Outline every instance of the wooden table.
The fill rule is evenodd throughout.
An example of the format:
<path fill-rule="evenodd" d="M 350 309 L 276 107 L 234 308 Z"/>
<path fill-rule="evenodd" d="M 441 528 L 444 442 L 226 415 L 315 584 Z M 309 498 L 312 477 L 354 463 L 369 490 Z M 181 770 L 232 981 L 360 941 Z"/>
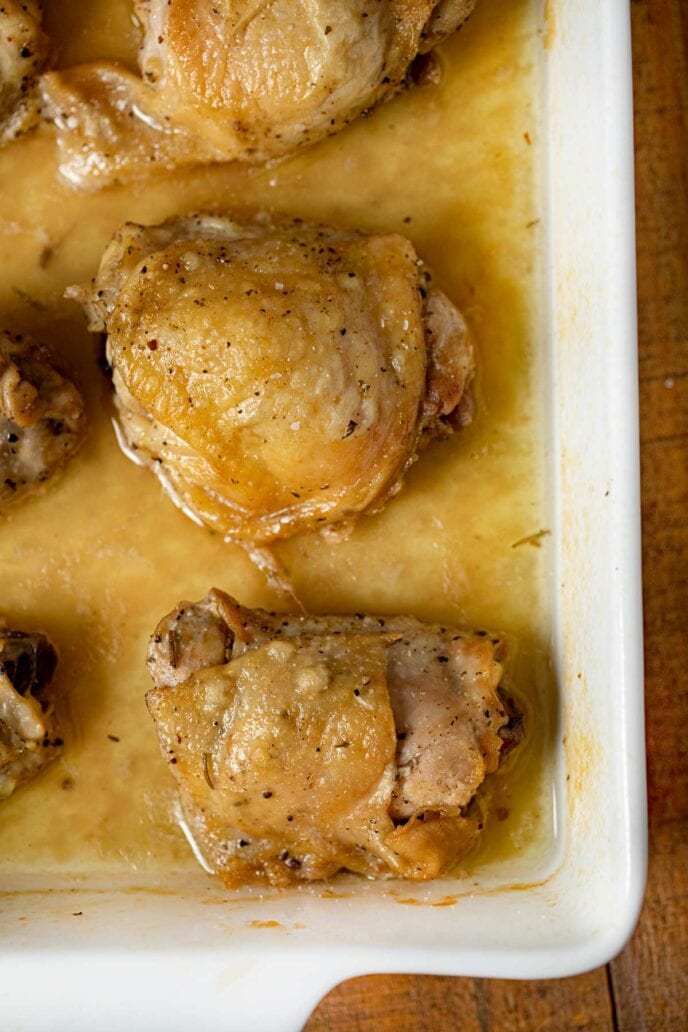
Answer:
<path fill-rule="evenodd" d="M 608 1032 L 681 1032 L 688 1027 L 688 556 L 688 0 L 633 0 L 639 332 L 643 498 L 646 696 L 650 822 L 650 864 L 646 901 L 635 936 L 621 955 L 605 967 L 571 979 L 526 982 L 410 976 L 370 976 L 342 984 L 321 1001 L 304 1032 L 539 1032 Z"/>

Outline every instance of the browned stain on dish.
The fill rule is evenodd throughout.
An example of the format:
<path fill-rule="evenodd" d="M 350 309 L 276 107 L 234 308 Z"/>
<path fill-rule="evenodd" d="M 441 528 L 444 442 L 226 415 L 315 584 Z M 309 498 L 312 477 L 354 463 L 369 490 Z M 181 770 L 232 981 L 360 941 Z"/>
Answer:
<path fill-rule="evenodd" d="M 544 33 L 543 42 L 546 49 L 550 49 L 554 46 L 556 38 L 556 23 L 554 5 L 554 0 L 545 0 L 544 11 L 545 32 Z"/>
<path fill-rule="evenodd" d="M 412 898 L 402 898 L 394 899 L 396 903 L 404 905 L 440 907 L 454 906 L 459 900 L 461 896 L 454 895 L 450 896 L 445 896 L 442 900 L 432 901 L 428 900 L 424 901 Z"/>
<path fill-rule="evenodd" d="M 58 886 L 47 888 L 26 888 L 11 890 L 0 890 L 0 899 L 10 899 L 29 896 L 38 897 L 42 896 L 59 897 L 63 895 L 86 894 L 96 896 L 109 896 L 114 892 L 120 895 L 143 895 L 167 897 L 179 897 L 179 888 L 168 888 L 152 885 L 117 885 L 115 881 L 109 888 L 93 888 L 85 882 L 77 886 Z M 238 897 L 234 902 L 255 902 L 256 897 Z M 213 898 L 199 900 L 204 903 L 227 902 L 228 898 L 221 900 Z"/>
<path fill-rule="evenodd" d="M 251 920 L 246 922 L 247 926 L 255 928 L 280 928 L 284 927 L 281 922 L 274 920 L 267 920 L 263 921 L 259 920 Z"/>
<path fill-rule="evenodd" d="M 441 907 L 454 906 L 458 901 L 460 897 L 458 896 L 446 896 L 441 900 L 430 903 L 434 907 Z"/>
<path fill-rule="evenodd" d="M 466 897 L 496 895 L 518 892 L 531 891 L 548 885 L 555 878 L 556 871 L 543 879 L 509 884 L 502 884 L 491 887 L 482 887 L 476 883 L 472 883 L 464 892 L 448 895 L 439 900 L 421 900 L 414 897 L 391 897 L 394 903 L 410 906 L 443 907 L 453 906 Z"/>
<path fill-rule="evenodd" d="M 588 790 L 586 786 L 595 775 L 596 768 L 603 757 L 596 738 L 592 731 L 586 729 L 583 718 L 571 723 L 576 729 L 562 738 L 566 762 L 566 791 L 568 812 L 572 817 L 578 814 L 583 820 L 586 816 L 581 811 L 580 801 L 585 799 Z M 569 690 L 569 694 L 578 693 L 577 707 L 585 709 L 584 699 L 588 692 L 587 680 L 583 672 L 577 671 Z"/>
<path fill-rule="evenodd" d="M 262 894 L 259 896 L 230 896 L 202 898 L 201 903 L 206 906 L 226 906 L 231 905 L 264 903 L 266 898 L 275 899 L 277 894 L 275 893 L 268 897 Z"/>
<path fill-rule="evenodd" d="M 536 532 L 525 536 L 512 543 L 512 548 L 516 548 L 525 545 L 529 545 L 538 548 L 542 547 L 542 542 L 544 538 L 551 536 L 551 531 L 547 529 L 541 529 Z"/>

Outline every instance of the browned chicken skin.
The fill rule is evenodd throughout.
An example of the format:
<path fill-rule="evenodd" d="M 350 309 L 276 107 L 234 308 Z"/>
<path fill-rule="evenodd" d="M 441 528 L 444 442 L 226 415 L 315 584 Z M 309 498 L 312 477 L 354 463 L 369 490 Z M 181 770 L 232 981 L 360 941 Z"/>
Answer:
<path fill-rule="evenodd" d="M 90 188 L 148 173 L 152 166 L 165 167 L 199 162 L 239 160 L 260 162 L 279 157 L 334 133 L 403 87 L 411 62 L 456 29 L 469 16 L 476 0 L 136 0 L 135 9 L 144 31 L 139 57 L 141 78 L 113 63 L 97 62 L 48 74 L 42 79 L 46 106 L 57 126 L 62 172 L 73 183 Z"/>
<path fill-rule="evenodd" d="M 51 478 L 73 456 L 83 443 L 86 430 L 84 402 L 78 389 L 55 369 L 45 349 L 17 336 L 1 331 L 0 336 L 0 508 Z"/>
<path fill-rule="evenodd" d="M 123 438 L 134 458 L 153 469 L 176 502 L 197 519 L 233 540 L 264 543 L 378 511 L 401 486 L 403 475 L 426 442 L 469 421 L 474 352 L 466 325 L 456 307 L 435 287 L 409 241 L 395 233 L 370 235 L 279 217 L 258 216 L 238 222 L 226 215 L 179 216 L 153 228 L 125 224 L 107 247 L 94 282 L 68 292 L 84 304 L 92 331 L 105 331 Z"/>
<path fill-rule="evenodd" d="M 52 732 L 50 687 L 57 660 L 53 647 L 43 635 L 26 633 L 0 627 L 0 801 L 10 796 L 16 788 L 33 778 L 60 753 L 63 741 Z"/>
<path fill-rule="evenodd" d="M 149 667 L 154 686 L 146 698 L 164 753 L 179 785 L 186 823 L 207 864 L 229 885 L 257 879 L 279 884 L 327 877 L 342 868 L 370 876 L 427 879 L 444 874 L 473 845 L 481 819 L 472 801 L 486 776 L 496 770 L 512 721 L 500 692 L 502 645 L 498 639 L 427 624 L 408 617 L 340 616 L 291 616 L 244 608 L 216 588 L 201 603 L 182 603 L 159 624 L 149 648 Z"/>
<path fill-rule="evenodd" d="M 41 5 L 33 0 L 2 0 L 0 7 L 0 144 L 10 141 L 38 124 L 39 106 L 39 93 L 37 87 L 37 76 L 48 62 L 49 54 L 48 40 L 41 28 Z"/>

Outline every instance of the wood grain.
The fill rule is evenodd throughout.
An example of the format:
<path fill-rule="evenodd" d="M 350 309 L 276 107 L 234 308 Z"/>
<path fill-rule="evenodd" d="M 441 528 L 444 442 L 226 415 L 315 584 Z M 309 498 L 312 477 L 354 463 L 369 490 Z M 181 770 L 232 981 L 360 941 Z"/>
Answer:
<path fill-rule="evenodd" d="M 688 816 L 688 692 L 679 690 L 687 660 L 688 572 L 688 292 L 688 10 L 686 3 L 649 0 L 633 5 L 635 79 L 638 299 L 639 314 L 646 661 L 649 796 L 652 822 Z"/>
<path fill-rule="evenodd" d="M 306 1027 L 309 1032 L 438 1032 L 484 1032 L 488 1030 L 516 1032 L 607 1032 L 611 1027 L 611 1007 L 605 969 L 577 978 L 534 983 L 524 983 L 494 980 L 407 976 L 372 976 L 356 979 L 338 986 L 316 1010 Z"/>
<path fill-rule="evenodd" d="M 683 682 L 688 661 L 688 289 L 688 6 L 680 0 L 646 0 L 633 4 L 637 216 L 638 302 L 640 347 L 641 435 L 647 739 L 650 819 L 650 864 L 646 902 L 638 928 L 628 948 L 610 966 L 618 1030 L 622 1032 L 667 1032 L 688 1027 L 688 696 Z"/>
<path fill-rule="evenodd" d="M 647 896 L 642 916 L 637 931 L 628 947 L 611 965 L 613 987 L 618 1027 L 622 1032 L 678 1032 L 688 1027 L 688 847 L 687 824 L 682 821 L 665 822 L 654 828 Z"/>
<path fill-rule="evenodd" d="M 688 657 L 688 4 L 683 0 L 636 0 L 632 3 L 636 142 L 637 230 L 647 734 L 651 833 L 648 892 L 640 923 L 631 943 L 611 965 L 577 978 L 544 982 L 514 982 L 406 976 L 378 976 L 353 980 L 334 989 L 316 1009 L 305 1032 L 570 1032 L 677 1032 L 688 1027 L 688 696 L 685 681 Z"/>
<path fill-rule="evenodd" d="M 433 1032 L 441 1027 L 450 1030 L 458 1027 L 464 1032 L 481 1032 L 485 1026 L 481 1022 L 475 982 L 471 980 L 436 977 L 402 976 L 385 975 L 360 978 L 344 983 L 333 990 L 316 1010 L 306 1027 L 309 1032 L 389 1032 Z"/>

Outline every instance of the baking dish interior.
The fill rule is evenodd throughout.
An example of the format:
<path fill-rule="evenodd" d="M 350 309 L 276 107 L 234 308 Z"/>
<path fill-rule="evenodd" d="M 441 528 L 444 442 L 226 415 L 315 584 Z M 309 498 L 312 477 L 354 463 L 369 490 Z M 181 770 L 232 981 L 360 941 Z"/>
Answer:
<path fill-rule="evenodd" d="M 157 876 L 148 871 L 110 874 L 15 872 L 3 879 L 1 946 L 3 991 L 9 1015 L 18 1016 L 29 970 L 40 961 L 43 999 L 58 998 L 72 1028 L 97 1027 L 103 1001 L 108 1001 L 108 1028 L 129 1027 L 133 1015 L 150 1027 L 179 1028 L 188 1018 L 202 1028 L 233 1014 L 236 1029 L 298 1028 L 322 992 L 343 978 L 382 970 L 508 977 L 564 976 L 604 962 L 620 948 L 634 925 L 644 885 L 645 825 L 639 551 L 638 467 L 630 59 L 627 4 L 562 0 L 548 5 L 548 18 L 539 22 L 538 74 L 542 89 L 539 280 L 544 300 L 540 311 L 538 375 L 544 416 L 542 445 L 548 537 L 542 551 L 542 581 L 550 619 L 551 678 L 557 692 L 547 736 L 548 787 L 538 804 L 548 809 L 547 837 L 531 839 L 529 848 L 472 866 L 461 876 L 427 884 L 375 883 L 349 876 L 293 890 L 225 889 L 194 867 Z M 31 1028 L 50 1027 L 48 1011 Z"/>

